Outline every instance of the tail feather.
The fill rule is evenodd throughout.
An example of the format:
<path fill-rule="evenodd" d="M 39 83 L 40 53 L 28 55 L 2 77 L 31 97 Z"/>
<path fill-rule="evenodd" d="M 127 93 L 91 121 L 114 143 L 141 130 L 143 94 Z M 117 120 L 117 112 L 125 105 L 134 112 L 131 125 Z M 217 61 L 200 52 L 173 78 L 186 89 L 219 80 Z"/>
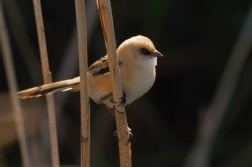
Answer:
<path fill-rule="evenodd" d="M 79 85 L 79 77 L 78 77 L 71 79 L 47 84 L 40 86 L 24 90 L 17 93 L 17 96 L 21 99 L 31 98 L 40 97 L 40 96 L 59 91 L 70 90 L 74 88 L 75 90 L 76 92 L 76 88 L 74 87 L 78 87 Z"/>

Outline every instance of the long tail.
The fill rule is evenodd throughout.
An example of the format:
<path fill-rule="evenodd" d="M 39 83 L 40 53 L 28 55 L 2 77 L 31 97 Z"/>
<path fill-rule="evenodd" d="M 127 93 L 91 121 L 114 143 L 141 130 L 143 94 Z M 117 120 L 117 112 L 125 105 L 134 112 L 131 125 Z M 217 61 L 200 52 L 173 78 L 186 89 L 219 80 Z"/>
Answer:
<path fill-rule="evenodd" d="M 40 86 L 24 90 L 17 93 L 17 96 L 22 99 L 31 98 L 39 97 L 46 94 L 51 93 L 53 93 L 59 91 L 66 91 L 71 90 L 78 91 L 79 87 L 80 80 L 79 77 L 77 77 L 75 78 L 61 81 L 48 84 L 47 84 Z"/>

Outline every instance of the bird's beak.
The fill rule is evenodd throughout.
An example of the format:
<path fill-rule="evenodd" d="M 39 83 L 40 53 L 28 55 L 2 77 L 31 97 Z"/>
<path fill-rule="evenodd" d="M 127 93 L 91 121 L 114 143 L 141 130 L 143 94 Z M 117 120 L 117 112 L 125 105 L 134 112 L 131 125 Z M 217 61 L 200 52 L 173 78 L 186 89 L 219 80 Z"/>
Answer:
<path fill-rule="evenodd" d="M 151 56 L 156 57 L 163 57 L 163 55 L 158 51 L 156 50 L 152 52 L 151 55 Z"/>

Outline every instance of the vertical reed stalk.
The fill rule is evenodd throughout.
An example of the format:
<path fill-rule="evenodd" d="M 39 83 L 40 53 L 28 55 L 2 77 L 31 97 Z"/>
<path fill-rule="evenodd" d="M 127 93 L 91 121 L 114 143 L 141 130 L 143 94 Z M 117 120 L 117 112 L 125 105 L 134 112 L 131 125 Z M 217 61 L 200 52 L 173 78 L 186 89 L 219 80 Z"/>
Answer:
<path fill-rule="evenodd" d="M 13 63 L 10 43 L 8 35 L 8 32 L 6 24 L 4 20 L 4 14 L 2 6 L 1 0 L 0 1 L 0 41 L 4 64 L 5 67 L 8 84 L 10 91 L 10 95 L 13 108 L 14 111 L 15 123 L 17 131 L 17 134 L 21 152 L 22 162 L 22 166 L 27 167 L 31 167 L 31 161 L 29 155 L 26 137 L 23 118 L 22 113 L 20 102 L 17 98 L 16 96 L 17 88 L 16 76 Z"/>
<path fill-rule="evenodd" d="M 40 52 L 41 61 L 44 84 L 46 84 L 51 83 L 52 79 L 51 74 L 49 67 L 47 51 L 45 35 L 44 30 L 43 20 L 41 8 L 40 0 L 33 0 L 34 9 L 36 22 L 38 37 Z M 58 167 L 60 166 L 59 161 L 58 147 L 57 136 L 56 122 L 55 115 L 54 103 L 53 94 L 47 94 L 46 97 L 48 113 L 49 121 L 49 126 L 50 136 L 51 148 L 52 166 L 54 167 Z"/>
<path fill-rule="evenodd" d="M 116 50 L 116 43 L 115 39 L 113 21 L 110 0 L 97 0 L 97 3 L 100 15 L 104 36 L 106 44 L 109 63 L 110 74 L 112 83 L 113 98 L 117 101 L 119 102 L 121 97 L 123 96 L 121 84 L 119 68 L 117 55 Z M 118 106 L 116 104 L 116 110 L 119 112 L 115 112 L 115 116 L 117 129 L 118 139 L 119 150 L 120 160 L 120 166 L 123 167 L 130 167 L 132 166 L 131 161 L 131 145 L 128 141 L 129 137 L 127 122 L 126 112 L 124 107 Z"/>
<path fill-rule="evenodd" d="M 77 23 L 78 41 L 79 59 L 80 81 L 80 85 L 81 107 L 81 167 L 89 167 L 90 165 L 90 122 L 89 124 L 90 114 L 89 99 L 88 92 L 87 71 L 88 67 L 87 60 L 87 40 L 86 19 L 85 8 L 85 4 L 84 0 L 75 0 L 76 16 Z"/>

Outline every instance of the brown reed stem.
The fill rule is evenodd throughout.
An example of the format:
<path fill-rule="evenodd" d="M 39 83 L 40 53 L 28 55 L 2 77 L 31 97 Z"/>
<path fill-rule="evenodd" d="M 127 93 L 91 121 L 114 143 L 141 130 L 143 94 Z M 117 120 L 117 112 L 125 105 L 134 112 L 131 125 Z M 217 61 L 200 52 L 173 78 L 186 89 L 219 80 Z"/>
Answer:
<path fill-rule="evenodd" d="M 80 85 L 81 107 L 81 166 L 84 167 L 89 167 L 90 165 L 90 122 L 89 124 L 90 114 L 89 99 L 88 92 L 87 71 L 88 67 L 87 60 L 87 40 L 86 19 L 85 8 L 85 4 L 84 0 L 75 0 L 76 16 L 77 24 L 78 40 L 79 58 L 79 62 L 80 68 L 79 66 L 80 74 Z"/>
<path fill-rule="evenodd" d="M 115 101 L 120 101 L 120 99 L 123 95 L 122 91 L 118 61 L 116 50 L 116 44 L 114 32 L 113 20 L 111 7 L 110 0 L 97 0 L 97 3 L 100 15 L 101 22 L 105 39 L 108 57 L 109 63 L 110 74 L 112 83 L 113 99 L 114 97 Z M 119 148 L 120 162 L 120 166 L 123 167 L 130 167 L 132 166 L 131 161 L 131 145 L 128 141 L 129 137 L 128 129 L 127 120 L 125 109 L 125 107 L 117 106 L 116 104 L 116 110 L 119 112 L 115 112 L 116 124 L 117 128 L 118 140 Z"/>
<path fill-rule="evenodd" d="M 41 6 L 40 0 L 33 0 L 34 9 L 36 22 L 38 37 L 40 52 L 41 61 L 42 69 L 44 84 L 47 84 L 52 82 L 51 72 L 50 71 L 49 67 L 47 51 L 45 35 L 42 15 Z M 59 161 L 58 147 L 57 136 L 56 121 L 55 116 L 54 101 L 53 94 L 47 94 L 46 97 L 48 114 L 49 122 L 50 139 L 51 145 L 51 150 L 52 166 L 54 167 L 58 167 L 60 166 Z"/>
<path fill-rule="evenodd" d="M 26 137 L 24 124 L 21 107 L 20 102 L 17 98 L 16 94 L 17 90 L 17 87 L 16 76 L 12 58 L 12 54 L 11 49 L 8 33 L 7 27 L 4 18 L 4 14 L 1 1 L 0 2 L 0 41 L 4 64 L 5 67 L 8 84 L 10 91 L 10 95 L 13 108 L 14 111 L 15 123 L 17 131 L 17 134 L 21 152 L 22 161 L 22 165 L 26 167 L 31 167 L 31 162 L 28 150 L 27 142 Z"/>

